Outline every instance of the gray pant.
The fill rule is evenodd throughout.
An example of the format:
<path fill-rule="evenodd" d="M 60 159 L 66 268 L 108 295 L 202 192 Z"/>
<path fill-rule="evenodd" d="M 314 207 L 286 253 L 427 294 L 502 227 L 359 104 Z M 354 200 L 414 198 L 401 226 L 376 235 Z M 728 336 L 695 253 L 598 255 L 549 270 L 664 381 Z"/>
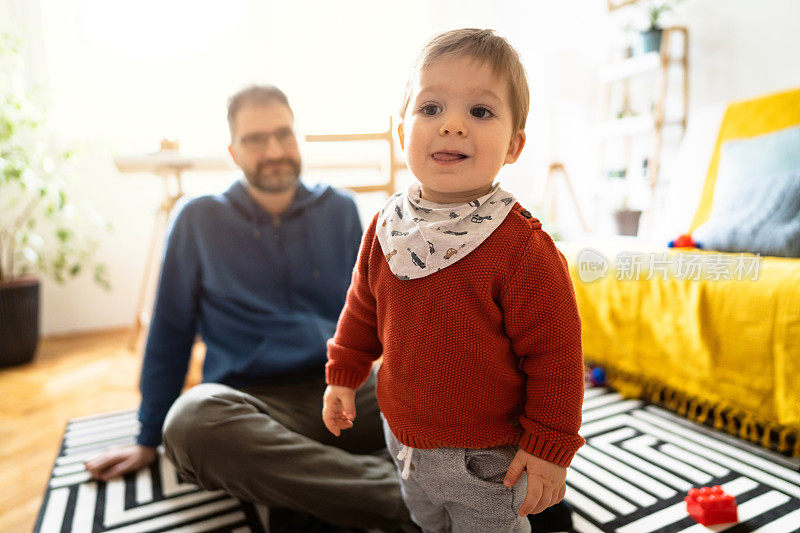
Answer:
<path fill-rule="evenodd" d="M 354 427 L 345 431 L 337 438 L 328 432 L 321 420 L 322 396 L 326 385 L 322 379 L 259 386 L 242 391 L 218 384 L 202 384 L 194 387 L 179 397 L 168 412 L 164 425 L 163 434 L 166 453 L 182 476 L 208 490 L 223 490 L 243 500 L 308 512 L 332 524 L 369 528 L 393 529 L 408 520 L 408 512 L 403 504 L 396 469 L 385 456 L 384 441 L 374 388 L 374 374 L 356 394 L 357 416 Z"/>
<path fill-rule="evenodd" d="M 411 513 L 412 519 L 427 533 L 453 532 L 498 533 L 521 533 L 532 531 L 527 518 L 516 514 L 526 495 L 526 479 L 524 474 L 518 483 L 512 487 L 506 487 L 502 482 L 517 450 L 517 446 L 503 446 L 494 448 L 480 449 L 450 448 L 413 449 L 409 478 L 401 481 L 403 497 Z M 384 420 L 384 430 L 388 448 L 401 472 L 404 465 L 397 457 L 403 445 L 397 440 Z"/>

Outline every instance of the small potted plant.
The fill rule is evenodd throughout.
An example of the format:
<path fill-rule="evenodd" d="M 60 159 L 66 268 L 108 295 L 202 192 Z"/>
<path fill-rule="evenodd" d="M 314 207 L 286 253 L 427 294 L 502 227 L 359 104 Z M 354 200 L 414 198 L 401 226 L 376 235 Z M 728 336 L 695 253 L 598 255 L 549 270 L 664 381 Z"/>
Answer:
<path fill-rule="evenodd" d="M 39 336 L 39 297 L 40 275 L 49 276 L 61 283 L 91 268 L 98 285 L 109 288 L 106 267 L 93 259 L 99 242 L 92 236 L 107 225 L 88 207 L 69 202 L 67 182 L 69 153 L 58 150 L 49 142 L 39 106 L 35 105 L 23 90 L 24 66 L 17 45 L 9 35 L 0 33 L 0 368 L 29 362 L 35 354 Z"/>
<path fill-rule="evenodd" d="M 661 24 L 661 17 L 666 13 L 674 10 L 675 6 L 683 0 L 649 0 L 643 3 L 648 20 L 648 26 L 646 30 L 639 32 L 639 44 L 638 49 L 640 54 L 660 51 L 663 31 L 663 27 Z"/>
<path fill-rule="evenodd" d="M 625 204 L 624 204 L 614 211 L 614 218 L 616 225 L 618 234 L 626 236 L 636 236 L 638 233 L 639 222 L 642 212 L 641 210 L 632 209 Z"/>

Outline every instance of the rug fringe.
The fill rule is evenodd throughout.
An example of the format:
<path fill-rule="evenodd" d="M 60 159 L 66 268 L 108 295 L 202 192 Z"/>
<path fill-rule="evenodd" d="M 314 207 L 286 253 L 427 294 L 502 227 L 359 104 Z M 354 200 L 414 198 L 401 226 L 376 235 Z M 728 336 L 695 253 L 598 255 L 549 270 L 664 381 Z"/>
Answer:
<path fill-rule="evenodd" d="M 793 457 L 800 457 L 800 428 L 788 427 L 721 402 L 717 402 L 685 393 L 656 380 L 632 374 L 604 364 L 608 384 L 626 397 L 645 400 L 665 408 L 690 420 L 727 433 L 774 451 Z M 588 366 L 594 365 L 587 359 Z"/>

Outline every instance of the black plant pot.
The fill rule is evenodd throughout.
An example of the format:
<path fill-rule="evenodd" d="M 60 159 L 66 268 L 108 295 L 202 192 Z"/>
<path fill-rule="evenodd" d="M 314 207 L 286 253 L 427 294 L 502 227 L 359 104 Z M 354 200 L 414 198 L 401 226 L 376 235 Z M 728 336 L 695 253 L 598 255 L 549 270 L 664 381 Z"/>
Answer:
<path fill-rule="evenodd" d="M 636 236 L 638 233 L 639 220 L 642 212 L 638 210 L 621 210 L 615 212 L 614 216 L 617 227 L 617 232 L 619 235 L 632 236 Z"/>
<path fill-rule="evenodd" d="M 33 358 L 37 348 L 39 339 L 39 293 L 40 281 L 35 278 L 22 278 L 0 284 L 0 367 L 14 366 L 30 362 Z"/>

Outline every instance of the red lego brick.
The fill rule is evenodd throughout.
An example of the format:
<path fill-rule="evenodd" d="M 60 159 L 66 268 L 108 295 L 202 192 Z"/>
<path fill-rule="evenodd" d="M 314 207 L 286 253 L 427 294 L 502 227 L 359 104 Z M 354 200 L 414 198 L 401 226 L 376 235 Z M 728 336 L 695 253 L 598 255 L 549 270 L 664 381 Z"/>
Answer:
<path fill-rule="evenodd" d="M 694 488 L 689 490 L 685 499 L 688 514 L 697 522 L 705 526 L 733 522 L 738 522 L 737 506 L 736 501 L 734 496 L 726 494 L 720 486 L 706 487 L 698 489 Z"/>

